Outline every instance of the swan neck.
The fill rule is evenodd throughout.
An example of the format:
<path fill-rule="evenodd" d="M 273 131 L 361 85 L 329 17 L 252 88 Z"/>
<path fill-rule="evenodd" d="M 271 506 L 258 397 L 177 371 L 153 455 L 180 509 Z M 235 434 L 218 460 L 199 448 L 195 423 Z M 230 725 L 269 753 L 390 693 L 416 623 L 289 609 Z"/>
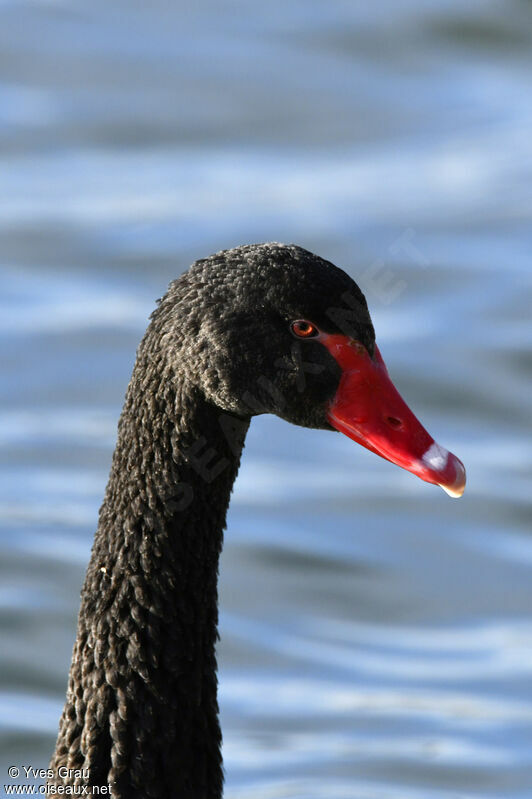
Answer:
<path fill-rule="evenodd" d="M 226 413 L 210 404 L 175 371 L 158 365 L 141 350 L 131 381 L 119 425 L 118 439 L 83 591 L 67 697 L 51 768 L 89 769 L 89 785 L 111 785 L 114 799 L 142 797 L 221 797 L 223 780 L 218 717 L 215 647 L 218 621 L 217 576 L 226 512 L 249 422 Z M 88 784 L 84 777 L 72 777 L 55 782 Z"/>

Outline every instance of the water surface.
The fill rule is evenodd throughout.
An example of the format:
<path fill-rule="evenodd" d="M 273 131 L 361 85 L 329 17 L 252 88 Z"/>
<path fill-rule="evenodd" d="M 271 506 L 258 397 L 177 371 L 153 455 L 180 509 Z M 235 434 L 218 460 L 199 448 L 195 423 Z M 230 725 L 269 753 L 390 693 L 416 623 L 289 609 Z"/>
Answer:
<path fill-rule="evenodd" d="M 458 502 L 337 435 L 301 430 L 268 416 L 254 420 L 233 496 L 221 568 L 220 693 L 228 799 L 527 799 L 532 796 L 532 586 L 530 402 L 532 273 L 530 268 L 532 11 L 526 2 L 383 2 L 379 4 L 320 2 L 195 4 L 5 0 L 0 5 L 0 345 L 1 349 L 0 470 L 0 691 L 1 789 L 9 765 L 47 765 L 64 696 L 81 585 L 115 440 L 116 423 L 138 343 L 155 300 L 192 259 L 251 240 L 295 241 L 346 268 L 367 293 L 382 351 L 397 385 L 434 436 L 465 460 L 469 478 L 467 494 Z"/>

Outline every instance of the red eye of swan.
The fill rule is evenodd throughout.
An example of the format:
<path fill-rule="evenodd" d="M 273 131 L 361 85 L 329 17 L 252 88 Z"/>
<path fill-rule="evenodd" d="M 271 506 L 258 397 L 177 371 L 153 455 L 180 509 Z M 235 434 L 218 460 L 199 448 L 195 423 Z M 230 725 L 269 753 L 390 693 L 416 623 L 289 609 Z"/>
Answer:
<path fill-rule="evenodd" d="M 310 338 L 319 335 L 319 330 L 311 323 L 305 320 L 297 320 L 291 323 L 291 330 L 294 335 L 301 338 Z"/>

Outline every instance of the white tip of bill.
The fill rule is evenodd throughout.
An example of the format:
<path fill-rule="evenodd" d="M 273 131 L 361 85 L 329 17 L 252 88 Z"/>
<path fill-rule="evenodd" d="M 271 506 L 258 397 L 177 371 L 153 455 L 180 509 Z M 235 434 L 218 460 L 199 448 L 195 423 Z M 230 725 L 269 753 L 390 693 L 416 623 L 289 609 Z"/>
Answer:
<path fill-rule="evenodd" d="M 429 468 L 437 470 L 443 470 L 447 465 L 449 454 L 448 450 L 442 447 L 435 442 L 434 441 L 427 451 L 423 455 L 422 460 Z"/>
<path fill-rule="evenodd" d="M 446 494 L 452 498 L 459 498 L 464 494 L 465 485 L 462 487 L 456 490 L 445 485 L 439 484 L 442 489 L 446 492 Z"/>

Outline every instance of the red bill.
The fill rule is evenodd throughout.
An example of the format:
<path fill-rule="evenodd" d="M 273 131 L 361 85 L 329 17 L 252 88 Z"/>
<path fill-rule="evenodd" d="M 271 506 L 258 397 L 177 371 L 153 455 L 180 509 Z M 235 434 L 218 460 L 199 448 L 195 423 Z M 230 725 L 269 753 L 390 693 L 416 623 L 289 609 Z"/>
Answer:
<path fill-rule="evenodd" d="M 423 480 L 440 486 L 452 497 L 460 497 L 464 492 L 466 481 L 465 467 L 457 457 L 435 442 L 404 401 L 390 379 L 385 364 L 376 346 L 373 359 L 361 344 L 343 335 L 320 333 L 321 340 L 342 369 L 339 385 L 328 411 L 328 421 L 337 430 L 378 455 L 418 476 Z"/>

